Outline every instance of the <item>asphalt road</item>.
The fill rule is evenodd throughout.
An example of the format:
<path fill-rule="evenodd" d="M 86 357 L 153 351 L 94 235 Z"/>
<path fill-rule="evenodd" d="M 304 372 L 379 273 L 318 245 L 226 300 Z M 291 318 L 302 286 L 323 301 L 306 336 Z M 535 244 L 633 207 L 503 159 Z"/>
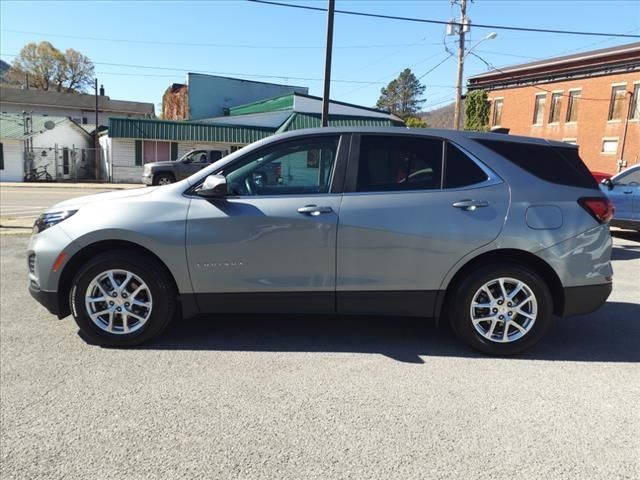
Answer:
<path fill-rule="evenodd" d="M 39 186 L 29 187 L 19 186 L 21 187 L 4 187 L 0 188 L 0 219 L 23 219 L 32 223 L 42 211 L 59 202 L 76 197 L 111 191 L 113 189 L 107 188 L 72 188 L 61 186 L 60 188 L 52 187 L 43 187 Z"/>
<path fill-rule="evenodd" d="M 640 479 L 640 242 L 629 235 L 617 234 L 614 251 L 615 287 L 609 302 L 597 313 L 558 321 L 545 340 L 527 354 L 506 360 L 478 355 L 456 341 L 447 329 L 436 329 L 427 322 L 391 319 L 211 317 L 173 324 L 163 337 L 144 348 L 125 350 L 105 349 L 85 344 L 71 319 L 57 320 L 31 299 L 26 291 L 25 236 L 1 236 L 0 373 L 0 478 L 5 479 L 109 478 L 156 479 L 327 479 L 331 478 L 430 479 Z"/>

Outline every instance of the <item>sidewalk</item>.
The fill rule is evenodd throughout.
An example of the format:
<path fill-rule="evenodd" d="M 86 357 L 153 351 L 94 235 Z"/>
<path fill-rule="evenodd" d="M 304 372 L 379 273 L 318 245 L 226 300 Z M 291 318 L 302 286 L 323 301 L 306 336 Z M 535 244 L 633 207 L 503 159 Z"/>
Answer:
<path fill-rule="evenodd" d="M 5 188 L 59 188 L 82 189 L 107 189 L 112 190 L 123 189 L 142 188 L 145 186 L 141 183 L 136 184 L 114 183 L 77 183 L 55 182 L 0 182 L 0 189 Z"/>

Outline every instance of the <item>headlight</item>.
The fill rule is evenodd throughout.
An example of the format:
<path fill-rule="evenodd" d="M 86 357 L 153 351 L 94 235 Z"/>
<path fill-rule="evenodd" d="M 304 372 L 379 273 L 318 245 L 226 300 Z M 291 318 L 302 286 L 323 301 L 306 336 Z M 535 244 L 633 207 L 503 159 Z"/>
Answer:
<path fill-rule="evenodd" d="M 35 222 L 33 229 L 33 233 L 39 233 L 59 223 L 68 218 L 77 212 L 77 210 L 66 210 L 64 211 L 52 212 L 41 214 Z"/>

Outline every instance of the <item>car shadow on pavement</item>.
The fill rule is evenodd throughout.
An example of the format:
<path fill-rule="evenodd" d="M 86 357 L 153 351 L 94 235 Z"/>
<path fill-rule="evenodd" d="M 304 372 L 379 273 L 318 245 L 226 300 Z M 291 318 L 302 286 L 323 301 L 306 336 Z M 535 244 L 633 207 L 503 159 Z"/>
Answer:
<path fill-rule="evenodd" d="M 640 232 L 633 231 L 629 230 L 617 230 L 615 229 L 610 231 L 611 235 L 614 237 L 623 239 L 640 243 Z"/>
<path fill-rule="evenodd" d="M 476 352 L 457 340 L 447 324 L 436 328 L 434 322 L 422 319 L 386 317 L 274 316 L 225 315 L 221 316 L 203 316 L 188 320 L 174 322 L 161 337 L 138 348 L 156 350 L 199 350 L 222 351 L 366 353 L 381 354 L 398 361 L 410 363 L 427 363 L 429 357 L 489 358 Z M 640 349 L 637 342 L 640 337 L 640 304 L 609 302 L 598 311 L 588 315 L 557 320 L 544 339 L 529 351 L 510 358 L 514 359 L 563 361 L 640 362 Z"/>

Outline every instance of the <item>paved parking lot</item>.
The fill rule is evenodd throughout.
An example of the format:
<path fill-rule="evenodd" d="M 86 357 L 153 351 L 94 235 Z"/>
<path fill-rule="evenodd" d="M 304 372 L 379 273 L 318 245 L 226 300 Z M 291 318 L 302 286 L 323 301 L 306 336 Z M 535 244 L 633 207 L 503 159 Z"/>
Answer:
<path fill-rule="evenodd" d="M 546 339 L 526 355 L 509 359 L 488 358 L 470 351 L 454 339 L 449 331 L 421 321 L 392 319 L 210 317 L 173 324 L 162 338 L 143 348 L 124 350 L 88 346 L 78 335 L 73 319 L 57 320 L 27 296 L 24 253 L 27 236 L 1 236 L 0 365 L 0 479 L 15 478 L 162 478 L 281 479 L 285 478 L 514 479 L 640 479 L 640 248 L 639 237 L 617 232 L 614 251 L 615 287 L 609 302 L 597 313 L 558 321 Z"/>

